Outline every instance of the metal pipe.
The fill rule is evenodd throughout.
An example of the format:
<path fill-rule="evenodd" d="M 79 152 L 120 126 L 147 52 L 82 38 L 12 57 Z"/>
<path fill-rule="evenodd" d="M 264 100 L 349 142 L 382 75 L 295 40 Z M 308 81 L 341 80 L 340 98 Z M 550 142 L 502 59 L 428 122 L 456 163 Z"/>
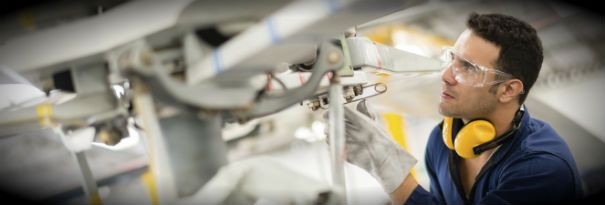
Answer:
<path fill-rule="evenodd" d="M 172 173 L 170 160 L 168 156 L 168 150 L 166 150 L 164 138 L 161 131 L 160 126 L 151 94 L 149 91 L 147 86 L 142 83 L 140 79 L 136 78 L 134 81 L 134 97 L 133 101 L 135 105 L 136 112 L 142 120 L 144 128 L 144 141 L 146 145 L 149 159 L 149 164 L 150 170 L 153 176 L 152 178 L 157 185 L 155 190 L 158 194 L 159 204 L 168 204 L 172 202 L 176 199 L 176 190 Z"/>
<path fill-rule="evenodd" d="M 75 152 L 73 153 L 80 170 L 82 178 L 81 181 L 84 192 L 88 198 L 90 204 L 94 205 L 98 205 L 102 204 L 101 198 L 98 190 L 97 185 L 89 165 L 84 151 L 80 152 Z"/>
<path fill-rule="evenodd" d="M 329 89 L 329 129 L 329 138 L 330 144 L 329 151 L 330 151 L 333 185 L 341 189 L 342 192 L 343 202 L 346 201 L 346 188 L 344 167 L 344 163 L 346 158 L 345 145 L 345 133 L 344 114 L 343 93 L 343 89 L 337 74 L 333 76 Z"/>

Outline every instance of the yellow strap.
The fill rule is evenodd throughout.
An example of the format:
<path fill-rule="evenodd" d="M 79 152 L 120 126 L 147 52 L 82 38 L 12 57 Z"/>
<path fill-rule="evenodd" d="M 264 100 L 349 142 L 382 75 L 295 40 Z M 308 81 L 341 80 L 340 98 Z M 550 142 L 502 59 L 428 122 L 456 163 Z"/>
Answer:
<path fill-rule="evenodd" d="M 47 126 L 51 125 L 51 118 L 53 114 L 52 109 L 52 105 L 48 103 L 43 103 L 45 104 L 41 104 L 36 107 L 36 111 L 39 121 L 40 125 L 44 127 Z"/>
<path fill-rule="evenodd" d="M 158 196 L 156 184 L 154 178 L 154 177 L 151 171 L 147 171 L 141 176 L 141 180 L 143 181 L 147 188 L 148 189 L 151 202 L 152 205 L 159 205 L 159 201 Z"/>
<path fill-rule="evenodd" d="M 398 143 L 403 149 L 409 152 L 409 148 L 407 144 L 407 141 L 405 133 L 405 121 L 402 115 L 395 113 L 383 113 L 382 116 L 388 130 L 390 134 L 394 141 Z M 416 174 L 415 168 L 410 169 L 410 173 L 414 179 L 417 179 Z"/>
<path fill-rule="evenodd" d="M 102 204 L 102 200 L 99 194 L 93 194 L 93 195 L 89 197 L 89 201 L 91 205 L 100 205 Z"/>

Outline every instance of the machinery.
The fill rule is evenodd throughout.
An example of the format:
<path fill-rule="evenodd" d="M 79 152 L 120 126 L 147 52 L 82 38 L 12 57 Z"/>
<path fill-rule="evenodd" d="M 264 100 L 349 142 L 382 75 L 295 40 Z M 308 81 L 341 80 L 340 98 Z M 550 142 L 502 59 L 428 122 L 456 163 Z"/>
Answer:
<path fill-rule="evenodd" d="M 113 145 L 132 134 L 144 136 L 148 155 L 148 164 L 156 189 L 159 204 L 172 203 L 196 193 L 227 161 L 225 144 L 220 134 L 224 123 L 242 123 L 278 112 L 297 103 L 306 104 L 310 109 L 329 108 L 330 122 L 332 176 L 334 186 L 344 188 L 343 157 L 344 132 L 342 104 L 353 102 L 386 92 L 386 84 L 368 84 L 364 69 L 383 69 L 393 72 L 423 71 L 428 72 L 440 70 L 438 61 L 375 44 L 368 39 L 355 37 L 355 26 L 410 6 L 410 2 L 348 0 L 341 1 L 235 1 L 242 9 L 237 9 L 212 1 L 144 1 L 130 2 L 100 15 L 12 39 L 0 47 L 0 61 L 8 74 L 27 77 L 47 94 L 28 101 L 30 106 L 22 104 L 3 111 L 0 118 L 3 135 L 17 134 L 20 126 L 40 126 L 53 130 L 72 153 L 80 168 L 83 188 L 91 203 L 98 204 L 102 200 L 85 154 L 94 142 Z M 229 38 L 218 32 L 218 28 L 244 22 L 250 24 L 251 19 L 257 21 L 236 35 Z M 367 49 L 377 50 L 368 54 Z M 408 66 L 413 59 L 414 67 Z"/>

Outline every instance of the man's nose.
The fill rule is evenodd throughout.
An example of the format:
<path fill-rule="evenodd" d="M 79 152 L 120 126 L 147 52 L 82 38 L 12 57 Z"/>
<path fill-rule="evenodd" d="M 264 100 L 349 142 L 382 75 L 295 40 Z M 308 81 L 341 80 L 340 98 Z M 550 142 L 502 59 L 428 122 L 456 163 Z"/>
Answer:
<path fill-rule="evenodd" d="M 442 82 L 448 85 L 453 85 L 457 84 L 457 81 L 456 81 L 452 71 L 452 65 L 450 64 L 451 65 L 446 65 L 443 70 L 442 69 L 441 76 Z"/>

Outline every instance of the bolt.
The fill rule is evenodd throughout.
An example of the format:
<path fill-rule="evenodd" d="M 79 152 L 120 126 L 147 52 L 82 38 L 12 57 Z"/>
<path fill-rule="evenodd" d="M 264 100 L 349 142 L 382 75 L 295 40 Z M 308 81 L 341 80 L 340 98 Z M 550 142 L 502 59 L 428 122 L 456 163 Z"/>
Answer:
<path fill-rule="evenodd" d="M 351 102 L 355 96 L 355 92 L 353 88 L 354 87 L 349 86 L 345 88 L 344 93 L 344 97 L 346 101 L 347 102 Z"/>
<path fill-rule="evenodd" d="M 358 85 L 353 87 L 355 96 L 358 96 L 363 94 L 363 87 L 362 85 Z"/>
<path fill-rule="evenodd" d="M 328 58 L 328 62 L 331 64 L 335 64 L 339 62 L 340 60 L 340 55 L 336 52 L 331 52 L 330 54 L 329 52 Z"/>
<path fill-rule="evenodd" d="M 352 101 L 354 97 L 352 96 L 346 96 L 344 97 L 347 103 L 351 102 Z"/>
<path fill-rule="evenodd" d="M 307 104 L 308 107 L 313 111 L 317 110 L 320 106 L 320 102 L 316 99 L 314 100 L 312 100 L 308 103 Z"/>

